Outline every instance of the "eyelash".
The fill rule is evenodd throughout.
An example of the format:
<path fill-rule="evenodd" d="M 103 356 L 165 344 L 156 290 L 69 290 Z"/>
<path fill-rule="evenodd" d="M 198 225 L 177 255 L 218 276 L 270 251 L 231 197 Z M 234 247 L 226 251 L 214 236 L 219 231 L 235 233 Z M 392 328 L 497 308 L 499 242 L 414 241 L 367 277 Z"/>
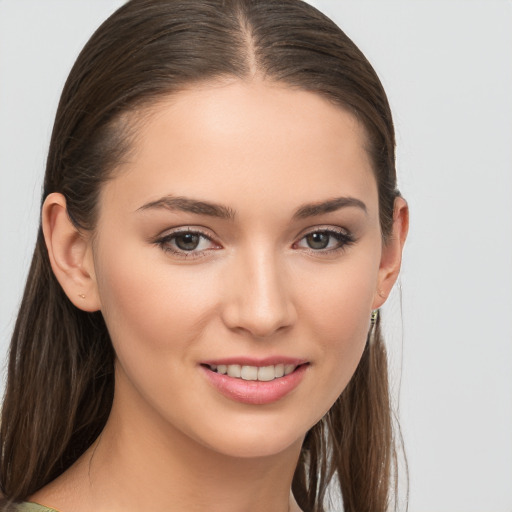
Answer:
<path fill-rule="evenodd" d="M 187 235 L 197 235 L 204 240 L 205 239 L 215 244 L 211 237 L 196 228 L 192 229 L 188 228 L 189 229 L 180 229 L 170 233 L 156 240 L 155 242 L 164 252 L 173 254 L 173 255 L 187 259 L 198 258 L 206 256 L 208 251 L 215 250 L 221 246 L 219 246 L 214 249 L 207 249 L 200 251 L 193 250 L 189 251 L 177 248 L 173 248 L 170 244 L 174 242 L 178 238 Z"/>
<path fill-rule="evenodd" d="M 187 235 L 197 235 L 204 240 L 205 239 L 215 244 L 211 237 L 205 233 L 195 228 L 191 229 L 180 229 L 157 239 L 155 242 L 163 251 L 185 259 L 200 258 L 206 256 L 209 251 L 221 248 L 218 244 L 216 248 L 210 248 L 198 251 L 194 249 L 189 251 L 177 248 L 173 248 L 170 244 L 174 242 L 178 238 Z M 312 235 L 317 234 L 323 234 L 335 239 L 337 243 L 336 247 L 328 249 L 314 249 L 310 247 L 303 247 L 307 252 L 316 256 L 329 255 L 334 255 L 344 250 L 355 242 L 353 235 L 345 230 L 337 229 L 331 227 L 327 228 L 317 228 L 304 234 L 298 241 L 293 244 L 294 249 L 303 240 Z"/>
<path fill-rule="evenodd" d="M 337 254 L 342 251 L 346 250 L 349 246 L 355 243 L 355 237 L 348 231 L 341 229 L 337 229 L 330 227 L 318 227 L 303 235 L 298 242 L 294 243 L 294 247 L 303 240 L 307 238 L 309 235 L 320 234 L 328 235 L 330 239 L 334 238 L 336 242 L 336 247 L 328 249 L 315 249 L 308 247 L 303 247 L 307 252 L 316 256 L 332 256 Z"/>

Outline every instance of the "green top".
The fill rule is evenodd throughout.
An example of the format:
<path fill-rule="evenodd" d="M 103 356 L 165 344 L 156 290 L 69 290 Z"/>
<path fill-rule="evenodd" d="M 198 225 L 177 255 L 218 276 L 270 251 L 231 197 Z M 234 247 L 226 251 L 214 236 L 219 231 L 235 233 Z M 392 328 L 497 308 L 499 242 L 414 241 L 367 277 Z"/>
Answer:
<path fill-rule="evenodd" d="M 54 509 L 49 508 L 35 503 L 29 502 L 25 502 L 15 505 L 14 504 L 13 512 L 59 512 Z"/>

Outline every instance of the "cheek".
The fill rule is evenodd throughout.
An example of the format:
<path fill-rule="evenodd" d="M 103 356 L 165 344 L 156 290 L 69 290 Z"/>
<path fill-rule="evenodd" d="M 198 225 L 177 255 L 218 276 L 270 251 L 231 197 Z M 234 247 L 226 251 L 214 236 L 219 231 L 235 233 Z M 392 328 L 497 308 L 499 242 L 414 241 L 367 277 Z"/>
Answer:
<path fill-rule="evenodd" d="M 184 272 L 167 265 L 160 254 L 156 254 L 154 260 L 148 257 L 147 249 L 143 251 L 132 248 L 122 252 L 130 257 L 114 256 L 106 247 L 100 257 L 101 267 L 97 270 L 98 284 L 102 305 L 102 310 L 112 341 L 120 359 L 127 356 L 152 358 L 161 365 L 164 360 L 170 365 L 178 362 L 181 357 L 179 347 L 189 346 L 205 322 L 205 318 L 211 313 L 213 297 L 207 292 L 212 288 L 206 281 L 208 276 L 198 275 L 191 272 Z M 173 353 L 173 358 L 161 359 L 168 353 Z"/>
<path fill-rule="evenodd" d="M 175 389 L 181 389 L 184 382 L 189 382 L 191 369 L 196 365 L 201 349 L 200 342 L 206 326 L 215 312 L 215 295 L 212 290 L 219 289 L 211 282 L 214 276 L 195 271 L 186 272 L 183 267 L 172 268 L 159 253 L 153 258 L 147 250 L 138 251 L 134 248 L 125 252 L 129 258 L 113 256 L 105 248 L 100 260 L 102 265 L 98 272 L 98 281 L 103 313 L 116 355 L 117 362 L 116 379 L 116 391 L 123 403 L 138 403 L 137 408 L 146 411 L 148 417 L 155 417 L 150 413 L 157 411 L 160 418 L 166 418 L 186 431 L 180 412 L 189 411 L 184 417 L 194 416 L 201 408 L 198 402 L 200 394 L 177 394 Z M 133 414 L 133 407 L 129 405 L 123 414 Z"/>
<path fill-rule="evenodd" d="M 370 325 L 371 307 L 378 275 L 379 250 L 377 246 L 374 251 L 355 251 L 347 257 L 344 263 L 323 272 L 316 272 L 315 286 L 304 286 L 303 293 L 308 299 L 303 301 L 302 317 L 309 319 L 308 328 L 308 335 L 315 339 L 319 361 L 324 368 L 317 382 L 318 391 L 328 390 L 325 395 L 325 411 L 329 408 L 345 388 L 356 369 L 364 349 Z"/>
<path fill-rule="evenodd" d="M 378 279 L 379 259 L 380 250 L 378 245 L 374 243 L 367 243 L 345 255 L 341 262 L 313 269 L 308 280 L 303 279 L 301 294 L 303 298 L 303 307 L 308 310 L 304 315 L 315 320 L 316 327 L 326 334 L 329 339 L 352 339 L 356 334 L 366 330 L 369 322 L 372 304 Z"/>

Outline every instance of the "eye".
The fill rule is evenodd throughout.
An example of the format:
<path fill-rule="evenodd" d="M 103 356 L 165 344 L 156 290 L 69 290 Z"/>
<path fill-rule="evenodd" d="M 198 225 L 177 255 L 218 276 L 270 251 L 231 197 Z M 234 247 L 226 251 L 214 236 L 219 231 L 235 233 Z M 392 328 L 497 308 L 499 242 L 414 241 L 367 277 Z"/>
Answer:
<path fill-rule="evenodd" d="M 184 230 L 180 229 L 160 237 L 155 243 L 162 248 L 165 252 L 169 252 L 175 255 L 188 258 L 193 257 L 198 257 L 204 255 L 206 251 L 221 248 L 209 236 L 199 231 L 188 229 Z"/>
<path fill-rule="evenodd" d="M 349 233 L 340 229 L 328 228 L 330 229 L 318 229 L 309 233 L 304 236 L 297 242 L 296 247 L 300 248 L 304 248 L 313 252 L 327 252 L 329 253 L 346 248 L 345 247 L 355 242 L 354 237 Z"/>

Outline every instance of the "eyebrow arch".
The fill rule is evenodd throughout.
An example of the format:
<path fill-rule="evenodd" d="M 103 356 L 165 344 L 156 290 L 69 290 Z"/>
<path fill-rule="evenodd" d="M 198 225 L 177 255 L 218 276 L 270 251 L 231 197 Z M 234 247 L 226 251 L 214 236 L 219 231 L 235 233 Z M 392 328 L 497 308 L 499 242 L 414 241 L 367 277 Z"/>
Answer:
<path fill-rule="evenodd" d="M 342 208 L 349 207 L 356 207 L 362 209 L 366 214 L 367 212 L 366 206 L 361 200 L 351 197 L 340 197 L 321 202 L 303 205 L 297 209 L 293 216 L 294 219 L 302 219 L 320 215 L 336 211 Z"/>
<path fill-rule="evenodd" d="M 177 210 L 202 215 L 221 218 L 221 219 L 234 220 L 235 216 L 235 211 L 228 207 L 213 203 L 184 197 L 177 197 L 169 195 L 143 205 L 137 211 L 153 209 L 159 209 L 164 208 L 172 211 Z"/>
<path fill-rule="evenodd" d="M 177 197 L 169 195 L 143 205 L 136 211 L 143 211 L 153 209 L 160 209 L 177 210 L 196 214 L 209 216 L 229 220 L 234 220 L 236 215 L 235 211 L 228 207 L 214 203 L 183 197 Z M 293 219 L 297 220 L 333 212 L 346 207 L 357 207 L 367 213 L 366 205 L 360 200 L 352 197 L 339 197 L 325 201 L 303 205 L 294 212 Z"/>

